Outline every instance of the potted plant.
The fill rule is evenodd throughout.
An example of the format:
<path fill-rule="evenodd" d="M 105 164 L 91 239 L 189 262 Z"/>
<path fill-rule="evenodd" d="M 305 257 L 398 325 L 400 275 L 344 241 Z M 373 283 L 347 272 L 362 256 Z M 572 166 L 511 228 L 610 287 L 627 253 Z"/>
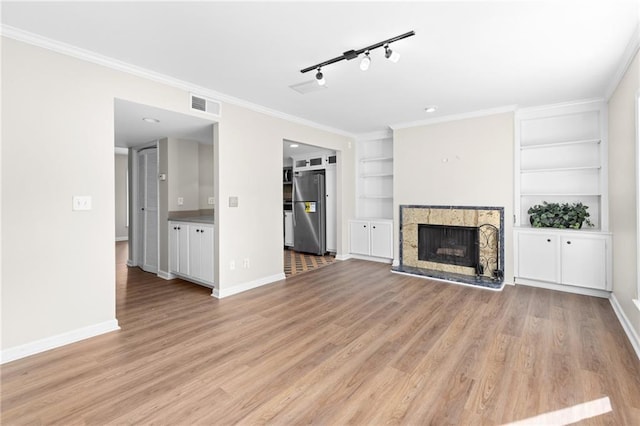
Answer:
<path fill-rule="evenodd" d="M 541 227 L 564 228 L 580 229 L 584 223 L 592 228 L 593 224 L 589 219 L 588 207 L 581 202 L 569 204 L 570 203 L 549 203 L 544 200 L 543 204 L 535 205 L 527 209 L 530 216 L 530 222 L 533 227 Z"/>

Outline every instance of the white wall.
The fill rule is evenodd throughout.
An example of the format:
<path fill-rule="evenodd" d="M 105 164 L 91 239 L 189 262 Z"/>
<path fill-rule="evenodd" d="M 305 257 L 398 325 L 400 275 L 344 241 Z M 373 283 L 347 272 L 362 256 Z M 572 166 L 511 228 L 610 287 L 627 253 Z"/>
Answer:
<path fill-rule="evenodd" d="M 430 205 L 485 206 L 504 207 L 505 231 L 505 282 L 513 283 L 513 180 L 514 119 L 513 112 L 394 130 L 394 182 L 395 258 L 398 262 L 399 204 Z"/>
<path fill-rule="evenodd" d="M 613 292 L 636 335 L 640 335 L 640 312 L 632 302 L 632 299 L 640 297 L 637 293 L 637 280 L 638 256 L 637 247 L 636 160 L 636 96 L 640 88 L 640 54 L 637 54 L 609 101 L 609 173 L 610 229 L 613 234 Z"/>
<path fill-rule="evenodd" d="M 127 205 L 127 196 L 128 192 L 127 183 L 128 156 L 121 154 L 115 154 L 115 237 L 116 241 L 119 241 L 128 239 L 128 233 L 127 218 L 128 214 Z"/>
<path fill-rule="evenodd" d="M 115 325 L 115 273 L 114 236 L 115 232 L 114 173 L 114 98 L 122 99 L 195 116 L 202 116 L 188 110 L 190 92 L 3 37 L 2 42 L 2 156 L 1 160 L 2 210 L 1 214 L 2 242 L 2 351 L 62 337 L 78 330 L 106 325 L 111 330 Z M 218 237 L 216 247 L 227 268 L 216 275 L 216 281 L 223 288 L 260 281 L 282 271 L 281 167 L 283 137 L 345 151 L 342 162 L 348 169 L 342 173 L 341 206 L 345 210 L 337 232 L 346 227 L 346 218 L 353 214 L 353 156 L 348 148 L 349 138 L 253 112 L 241 107 L 223 104 L 223 125 L 219 124 L 220 146 L 215 160 L 216 186 L 223 202 L 216 223 Z M 93 197 L 93 210 L 84 212 L 71 212 L 72 195 L 89 195 Z M 251 258 L 251 269 L 228 271 L 229 259 Z M 228 209 L 228 195 L 240 196 L 240 208 Z M 35 198 L 47 209 L 27 208 Z M 339 244 L 340 253 L 347 247 L 345 231 Z"/>
<path fill-rule="evenodd" d="M 225 223 L 218 228 L 221 248 L 217 248 L 220 264 L 217 270 L 216 280 L 223 295 L 232 293 L 243 287 L 254 285 L 256 279 L 274 277 L 283 272 L 282 152 L 283 139 L 296 141 L 338 151 L 338 236 L 338 255 L 347 254 L 347 220 L 354 215 L 354 152 L 351 138 L 330 133 L 231 105 L 225 105 L 223 121 L 219 125 L 219 143 L 214 144 L 217 200 L 216 205 L 216 222 Z M 238 196 L 240 205 L 236 208 L 229 207 L 229 196 Z M 244 258 L 250 258 L 250 269 L 241 268 Z M 229 266 L 232 259 L 237 267 L 232 271 Z"/>
<path fill-rule="evenodd" d="M 199 144 L 198 149 L 199 190 L 199 209 L 211 209 L 215 206 L 208 204 L 208 197 L 214 197 L 214 192 L 213 188 L 214 184 L 214 170 L 213 166 L 214 162 L 213 155 L 213 145 L 203 144 Z"/>
<path fill-rule="evenodd" d="M 199 177 L 198 142 L 172 138 L 168 138 L 168 170 L 167 174 L 168 190 L 168 209 L 170 212 L 175 211 L 193 211 L 199 209 Z M 183 205 L 178 205 L 178 198 L 183 198 Z"/>

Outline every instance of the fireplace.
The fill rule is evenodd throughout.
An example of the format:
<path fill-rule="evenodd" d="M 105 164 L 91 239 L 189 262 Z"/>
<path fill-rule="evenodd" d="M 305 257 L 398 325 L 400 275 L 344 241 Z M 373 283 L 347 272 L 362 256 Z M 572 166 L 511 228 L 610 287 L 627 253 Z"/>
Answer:
<path fill-rule="evenodd" d="M 440 263 L 464 266 L 476 268 L 478 261 L 478 229 L 475 227 L 420 224 L 418 226 L 418 259 L 424 261 L 428 261 Z"/>
<path fill-rule="evenodd" d="M 400 231 L 399 264 L 391 269 L 395 272 L 404 273 L 498 289 L 502 287 L 503 282 L 504 248 L 504 207 L 448 206 L 400 205 Z"/>

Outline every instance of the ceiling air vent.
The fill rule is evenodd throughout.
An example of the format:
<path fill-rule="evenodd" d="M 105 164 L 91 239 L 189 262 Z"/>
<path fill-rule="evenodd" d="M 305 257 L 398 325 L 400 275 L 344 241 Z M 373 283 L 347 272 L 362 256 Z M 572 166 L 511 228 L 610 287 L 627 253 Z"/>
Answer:
<path fill-rule="evenodd" d="M 202 112 L 218 117 L 221 115 L 221 102 L 213 100 L 199 95 L 191 94 L 190 97 L 190 106 L 192 110 L 196 110 Z"/>

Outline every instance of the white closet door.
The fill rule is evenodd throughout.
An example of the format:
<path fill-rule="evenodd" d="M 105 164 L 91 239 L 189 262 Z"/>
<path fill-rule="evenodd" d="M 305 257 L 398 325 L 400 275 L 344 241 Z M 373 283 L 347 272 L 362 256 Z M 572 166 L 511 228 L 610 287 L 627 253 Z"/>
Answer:
<path fill-rule="evenodd" d="M 140 213 L 140 218 L 139 223 L 140 229 L 139 238 L 141 262 L 137 263 L 146 271 L 151 272 L 157 272 L 158 264 L 158 198 L 157 175 L 157 152 L 155 148 L 153 149 L 147 149 L 139 153 L 138 172 L 138 186 Z"/>

